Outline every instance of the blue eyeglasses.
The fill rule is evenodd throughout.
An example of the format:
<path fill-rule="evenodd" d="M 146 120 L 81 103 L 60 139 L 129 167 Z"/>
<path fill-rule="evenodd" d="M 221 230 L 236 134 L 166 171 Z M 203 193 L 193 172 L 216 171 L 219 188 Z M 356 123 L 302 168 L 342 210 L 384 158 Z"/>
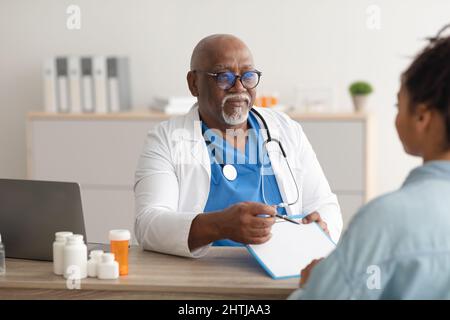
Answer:
<path fill-rule="evenodd" d="M 239 79 L 243 87 L 247 89 L 252 89 L 256 87 L 259 83 L 262 73 L 256 70 L 252 71 L 246 71 L 241 75 L 237 75 L 229 71 L 225 72 L 221 72 L 215 73 L 206 71 L 198 70 L 191 70 L 194 72 L 199 72 L 204 73 L 214 78 L 215 78 L 217 86 L 223 90 L 227 90 L 233 87 L 238 79 Z"/>

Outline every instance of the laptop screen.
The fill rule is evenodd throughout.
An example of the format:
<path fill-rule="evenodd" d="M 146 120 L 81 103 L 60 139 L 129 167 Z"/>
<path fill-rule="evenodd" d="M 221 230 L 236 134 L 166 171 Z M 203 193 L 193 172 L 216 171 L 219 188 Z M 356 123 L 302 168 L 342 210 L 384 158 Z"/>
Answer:
<path fill-rule="evenodd" d="M 56 231 L 70 231 L 76 234 L 82 234 L 87 243 L 81 200 L 80 189 L 78 183 L 43 181 L 0 179 L 0 232 L 5 248 L 7 258 L 14 258 L 52 261 L 52 247 Z"/>

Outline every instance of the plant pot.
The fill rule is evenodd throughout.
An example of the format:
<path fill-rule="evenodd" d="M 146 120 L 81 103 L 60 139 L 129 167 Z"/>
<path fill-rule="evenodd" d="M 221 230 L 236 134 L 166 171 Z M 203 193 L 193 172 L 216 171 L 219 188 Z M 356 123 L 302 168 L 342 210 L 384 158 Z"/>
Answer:
<path fill-rule="evenodd" d="M 353 95 L 352 97 L 355 111 L 357 112 L 361 112 L 365 111 L 367 104 L 368 99 L 368 95 Z"/>

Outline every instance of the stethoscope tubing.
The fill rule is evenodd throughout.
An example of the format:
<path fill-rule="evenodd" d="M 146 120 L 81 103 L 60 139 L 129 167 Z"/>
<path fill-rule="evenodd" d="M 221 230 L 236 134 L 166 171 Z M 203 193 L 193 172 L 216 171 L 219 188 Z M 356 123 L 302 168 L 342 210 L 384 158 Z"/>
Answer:
<path fill-rule="evenodd" d="M 267 136 L 267 140 L 264 141 L 264 146 L 266 150 L 268 150 L 266 145 L 268 144 L 266 143 L 272 142 L 272 141 L 277 143 L 280 149 L 288 167 L 291 176 L 294 182 L 296 189 L 297 193 L 297 197 L 295 201 L 288 203 L 281 203 L 275 206 L 280 207 L 285 207 L 290 206 L 296 204 L 299 200 L 300 195 L 298 186 L 294 175 L 292 171 L 291 167 L 287 158 L 287 155 L 282 145 L 281 141 L 272 137 L 269 129 L 267 123 L 264 118 L 258 111 L 253 108 L 250 110 L 260 119 L 266 131 Z M 264 202 L 267 204 L 264 193 L 264 178 L 262 178 L 263 187 L 263 194 Z"/>

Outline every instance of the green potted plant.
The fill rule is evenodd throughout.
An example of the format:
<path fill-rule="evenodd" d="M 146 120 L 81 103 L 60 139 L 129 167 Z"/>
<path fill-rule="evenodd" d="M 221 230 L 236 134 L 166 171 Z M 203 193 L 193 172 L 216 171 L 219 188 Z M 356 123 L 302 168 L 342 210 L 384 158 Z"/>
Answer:
<path fill-rule="evenodd" d="M 371 85 L 367 82 L 363 81 L 356 81 L 351 84 L 349 88 L 349 91 L 352 97 L 354 106 L 356 112 L 360 112 L 365 109 L 365 108 L 367 104 L 368 95 L 372 93 L 373 89 Z"/>

